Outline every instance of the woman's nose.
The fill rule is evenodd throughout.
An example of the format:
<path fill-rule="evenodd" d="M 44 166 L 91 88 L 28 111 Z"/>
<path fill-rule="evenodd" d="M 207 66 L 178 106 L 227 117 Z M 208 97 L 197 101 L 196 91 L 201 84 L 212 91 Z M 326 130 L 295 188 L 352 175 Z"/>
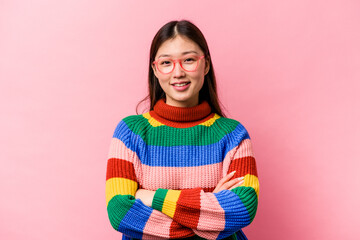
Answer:
<path fill-rule="evenodd" d="M 180 76 L 184 76 L 185 73 L 180 64 L 180 62 L 175 62 L 174 71 L 174 75 L 179 77 Z"/>

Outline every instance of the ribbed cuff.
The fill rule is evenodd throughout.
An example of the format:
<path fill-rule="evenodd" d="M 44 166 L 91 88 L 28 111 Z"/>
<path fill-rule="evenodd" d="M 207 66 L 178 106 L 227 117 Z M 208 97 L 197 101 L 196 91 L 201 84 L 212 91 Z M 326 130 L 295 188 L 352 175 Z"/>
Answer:
<path fill-rule="evenodd" d="M 162 189 L 160 188 L 155 192 L 152 203 L 152 208 L 158 210 L 158 211 L 162 211 L 163 205 L 166 195 L 168 191 L 168 189 Z"/>

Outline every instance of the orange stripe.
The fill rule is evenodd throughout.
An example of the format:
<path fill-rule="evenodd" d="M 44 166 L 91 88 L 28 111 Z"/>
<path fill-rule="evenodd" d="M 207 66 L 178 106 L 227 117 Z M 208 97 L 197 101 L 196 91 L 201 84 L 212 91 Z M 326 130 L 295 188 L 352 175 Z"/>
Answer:
<path fill-rule="evenodd" d="M 216 187 L 203 188 L 204 192 L 213 192 L 213 190 L 217 187 L 215 186 Z"/>
<path fill-rule="evenodd" d="M 257 178 L 257 170 L 255 160 L 255 158 L 250 156 L 248 156 L 246 157 L 238 158 L 231 161 L 228 172 L 229 173 L 236 170 L 236 172 L 233 178 L 245 176 L 246 174 L 250 174 L 256 176 Z"/>
<path fill-rule="evenodd" d="M 197 227 L 200 215 L 200 192 L 203 190 L 200 188 L 197 188 L 193 189 L 188 189 L 182 190 L 178 200 L 177 203 L 175 212 L 173 220 L 184 223 L 185 222 L 187 227 L 193 228 Z M 191 205 L 190 207 L 188 206 Z"/>
<path fill-rule="evenodd" d="M 128 161 L 121 159 L 115 158 L 112 158 L 108 159 L 108 160 L 106 176 L 106 180 L 116 177 L 129 179 L 134 181 L 136 182 L 137 180 L 134 167 L 132 163 Z"/>
<path fill-rule="evenodd" d="M 191 229 L 187 228 L 184 227 L 175 221 L 172 221 L 170 227 L 169 236 L 170 234 L 170 239 L 174 239 L 185 238 L 190 237 L 195 235 L 195 234 Z"/>

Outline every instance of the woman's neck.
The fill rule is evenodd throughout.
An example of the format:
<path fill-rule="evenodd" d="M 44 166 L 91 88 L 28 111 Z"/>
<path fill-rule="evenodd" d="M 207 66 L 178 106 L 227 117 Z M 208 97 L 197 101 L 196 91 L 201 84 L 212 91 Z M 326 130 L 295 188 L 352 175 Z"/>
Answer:
<path fill-rule="evenodd" d="M 172 98 L 168 96 L 165 97 L 165 103 L 168 105 L 176 107 L 183 107 L 181 108 L 188 107 L 194 107 L 198 105 L 199 103 L 199 94 L 196 95 L 191 98 L 184 101 L 179 101 Z"/>

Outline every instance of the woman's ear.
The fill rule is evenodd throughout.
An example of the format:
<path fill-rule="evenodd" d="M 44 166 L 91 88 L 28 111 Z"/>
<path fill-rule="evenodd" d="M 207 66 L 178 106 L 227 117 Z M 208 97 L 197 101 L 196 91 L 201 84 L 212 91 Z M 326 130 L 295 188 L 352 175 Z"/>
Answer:
<path fill-rule="evenodd" d="M 151 65 L 155 76 L 156 76 L 157 79 L 158 77 L 158 75 L 156 67 L 154 63 Z"/>
<path fill-rule="evenodd" d="M 206 60 L 205 63 L 205 68 L 204 75 L 207 75 L 208 71 L 209 73 L 210 67 L 210 62 L 207 58 Z"/>

